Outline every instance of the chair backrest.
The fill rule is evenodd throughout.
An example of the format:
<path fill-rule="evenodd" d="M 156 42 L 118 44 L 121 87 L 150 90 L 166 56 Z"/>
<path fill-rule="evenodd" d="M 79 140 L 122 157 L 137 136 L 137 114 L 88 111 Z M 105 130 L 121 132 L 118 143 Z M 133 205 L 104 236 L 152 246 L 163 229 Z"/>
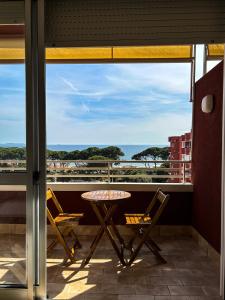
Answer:
<path fill-rule="evenodd" d="M 51 223 L 54 220 L 53 215 L 50 210 L 49 205 L 48 207 L 48 202 L 50 202 L 51 201 L 54 205 L 56 209 L 58 212 L 59 213 L 63 213 L 63 210 L 58 201 L 54 193 L 51 188 L 48 188 L 47 192 L 46 193 L 47 208 L 47 212 L 49 220 Z"/>
<path fill-rule="evenodd" d="M 164 209 L 167 204 L 170 197 L 170 196 L 168 193 L 167 195 L 163 193 L 160 189 L 158 189 L 155 194 L 147 209 L 145 214 L 146 216 L 150 216 L 152 221 L 151 222 L 152 225 L 156 224 Z"/>

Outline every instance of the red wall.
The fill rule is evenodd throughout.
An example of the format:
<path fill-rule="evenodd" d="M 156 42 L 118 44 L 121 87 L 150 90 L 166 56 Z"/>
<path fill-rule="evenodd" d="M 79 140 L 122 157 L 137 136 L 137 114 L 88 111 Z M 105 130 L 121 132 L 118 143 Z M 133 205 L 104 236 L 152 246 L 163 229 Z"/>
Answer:
<path fill-rule="evenodd" d="M 192 193 L 170 193 L 171 198 L 167 206 L 160 219 L 160 224 L 187 225 L 191 224 Z M 82 200 L 80 196 L 82 192 L 56 192 L 57 197 L 61 200 L 62 205 L 66 212 L 71 212 L 76 210 L 85 212 L 85 215 L 81 223 L 82 224 L 99 224 L 96 218 L 90 205 L 87 201 Z M 118 210 L 115 215 L 115 222 L 118 224 L 123 224 L 125 220 L 124 219 L 124 212 L 143 212 L 147 207 L 154 194 L 153 192 L 131 192 L 132 197 L 119 206 Z"/>
<path fill-rule="evenodd" d="M 164 212 L 160 219 L 160 224 L 187 225 L 191 224 L 192 197 L 192 193 L 188 192 L 177 192 L 175 193 L 170 193 L 171 198 Z M 0 223 L 25 223 L 25 211 L 26 209 L 25 192 L 0 192 Z M 55 192 L 56 195 L 65 212 L 84 212 L 84 217 L 81 222 L 81 224 L 99 224 L 89 203 L 81 198 L 81 192 L 77 192 L 73 191 L 69 192 L 61 191 L 63 192 Z M 131 192 L 132 196 L 129 200 L 125 201 L 123 205 L 121 205 L 115 215 L 115 222 L 118 224 L 124 224 L 124 212 L 142 212 L 145 210 L 153 196 L 154 192 Z"/>
<path fill-rule="evenodd" d="M 220 229 L 221 219 L 220 215 L 221 211 L 221 177 L 222 133 L 222 108 L 223 86 L 223 63 L 220 63 L 196 83 L 195 88 L 194 114 L 193 147 L 193 181 L 194 185 L 193 202 L 193 225 L 199 232 L 216 250 L 220 251 Z M 212 112 L 208 114 L 201 112 L 201 99 L 208 94 L 214 95 L 214 108 Z"/>

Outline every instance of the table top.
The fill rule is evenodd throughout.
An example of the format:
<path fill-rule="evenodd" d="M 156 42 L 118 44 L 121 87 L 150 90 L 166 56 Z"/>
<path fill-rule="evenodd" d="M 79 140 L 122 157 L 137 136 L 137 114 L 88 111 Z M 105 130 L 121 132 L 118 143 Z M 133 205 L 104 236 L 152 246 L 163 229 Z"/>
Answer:
<path fill-rule="evenodd" d="M 116 190 L 98 190 L 96 191 L 92 191 L 83 193 L 81 196 L 83 199 L 89 201 L 99 203 L 112 203 L 117 202 L 122 200 L 127 199 L 131 197 L 131 194 L 128 192 Z"/>

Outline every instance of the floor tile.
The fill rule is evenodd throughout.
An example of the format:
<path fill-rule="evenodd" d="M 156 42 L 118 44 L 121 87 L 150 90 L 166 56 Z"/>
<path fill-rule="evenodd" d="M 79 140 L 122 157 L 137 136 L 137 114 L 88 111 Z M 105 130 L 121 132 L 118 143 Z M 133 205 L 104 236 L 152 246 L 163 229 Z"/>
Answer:
<path fill-rule="evenodd" d="M 189 296 L 155 296 L 155 299 L 153 300 L 189 300 L 188 297 Z"/>
<path fill-rule="evenodd" d="M 136 285 L 136 294 L 141 295 L 141 294 L 154 295 L 170 295 L 170 294 L 169 290 L 167 286 L 154 286 L 146 285 L 142 285 L 138 284 L 140 285 Z"/>
<path fill-rule="evenodd" d="M 186 285 L 197 286 L 195 285 L 202 286 L 214 286 L 219 288 L 219 277 L 218 279 L 213 276 L 192 276 L 194 277 L 185 278 L 181 278 L 181 281 L 182 285 Z"/>
<path fill-rule="evenodd" d="M 189 295 L 188 300 L 222 300 L 222 298 L 217 296 L 218 297 L 210 296 L 190 296 Z"/>
<path fill-rule="evenodd" d="M 204 295 L 203 289 L 201 287 L 197 286 L 168 286 L 169 290 L 171 294 L 171 295 L 190 296 L 188 295 L 199 296 Z"/>
<path fill-rule="evenodd" d="M 182 285 L 181 280 L 176 278 L 170 277 L 156 276 L 154 277 L 148 277 L 146 278 L 147 284 L 152 285 L 160 286 L 163 285 Z"/>
<path fill-rule="evenodd" d="M 123 295 L 124 294 L 131 294 L 131 295 L 136 293 L 135 285 L 133 284 L 120 284 L 122 283 L 114 284 L 109 283 L 107 284 L 102 284 L 101 291 L 104 295 L 104 293 L 119 294 Z"/>
<path fill-rule="evenodd" d="M 220 292 L 219 287 L 215 286 L 203 286 L 202 288 L 204 292 L 207 296 L 218 296 L 221 294 L 219 294 Z"/>
<path fill-rule="evenodd" d="M 92 294 L 88 295 L 85 295 L 85 300 L 119 300 L 118 295 L 110 294 Z"/>
<path fill-rule="evenodd" d="M 118 300 L 155 300 L 155 297 L 154 296 L 146 295 L 119 295 L 118 298 Z"/>

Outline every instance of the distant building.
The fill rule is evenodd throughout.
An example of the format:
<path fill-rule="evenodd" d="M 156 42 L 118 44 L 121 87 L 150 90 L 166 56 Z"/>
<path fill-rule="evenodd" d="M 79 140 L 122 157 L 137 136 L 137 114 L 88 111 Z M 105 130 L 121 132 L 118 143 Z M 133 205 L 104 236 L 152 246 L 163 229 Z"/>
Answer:
<path fill-rule="evenodd" d="M 170 142 L 169 151 L 169 160 L 186 161 L 190 161 L 191 159 L 191 132 L 187 133 L 183 134 L 185 135 L 177 136 L 172 136 L 168 138 L 169 142 Z M 171 175 L 176 175 L 181 178 L 171 178 L 167 181 L 176 183 L 183 182 L 184 173 L 185 171 L 185 182 L 191 182 L 190 174 L 191 172 L 191 164 L 185 164 L 185 168 L 184 169 L 184 164 L 177 162 L 173 163 L 170 163 L 170 168 L 173 169 L 173 168 L 177 170 L 171 171 Z"/>

